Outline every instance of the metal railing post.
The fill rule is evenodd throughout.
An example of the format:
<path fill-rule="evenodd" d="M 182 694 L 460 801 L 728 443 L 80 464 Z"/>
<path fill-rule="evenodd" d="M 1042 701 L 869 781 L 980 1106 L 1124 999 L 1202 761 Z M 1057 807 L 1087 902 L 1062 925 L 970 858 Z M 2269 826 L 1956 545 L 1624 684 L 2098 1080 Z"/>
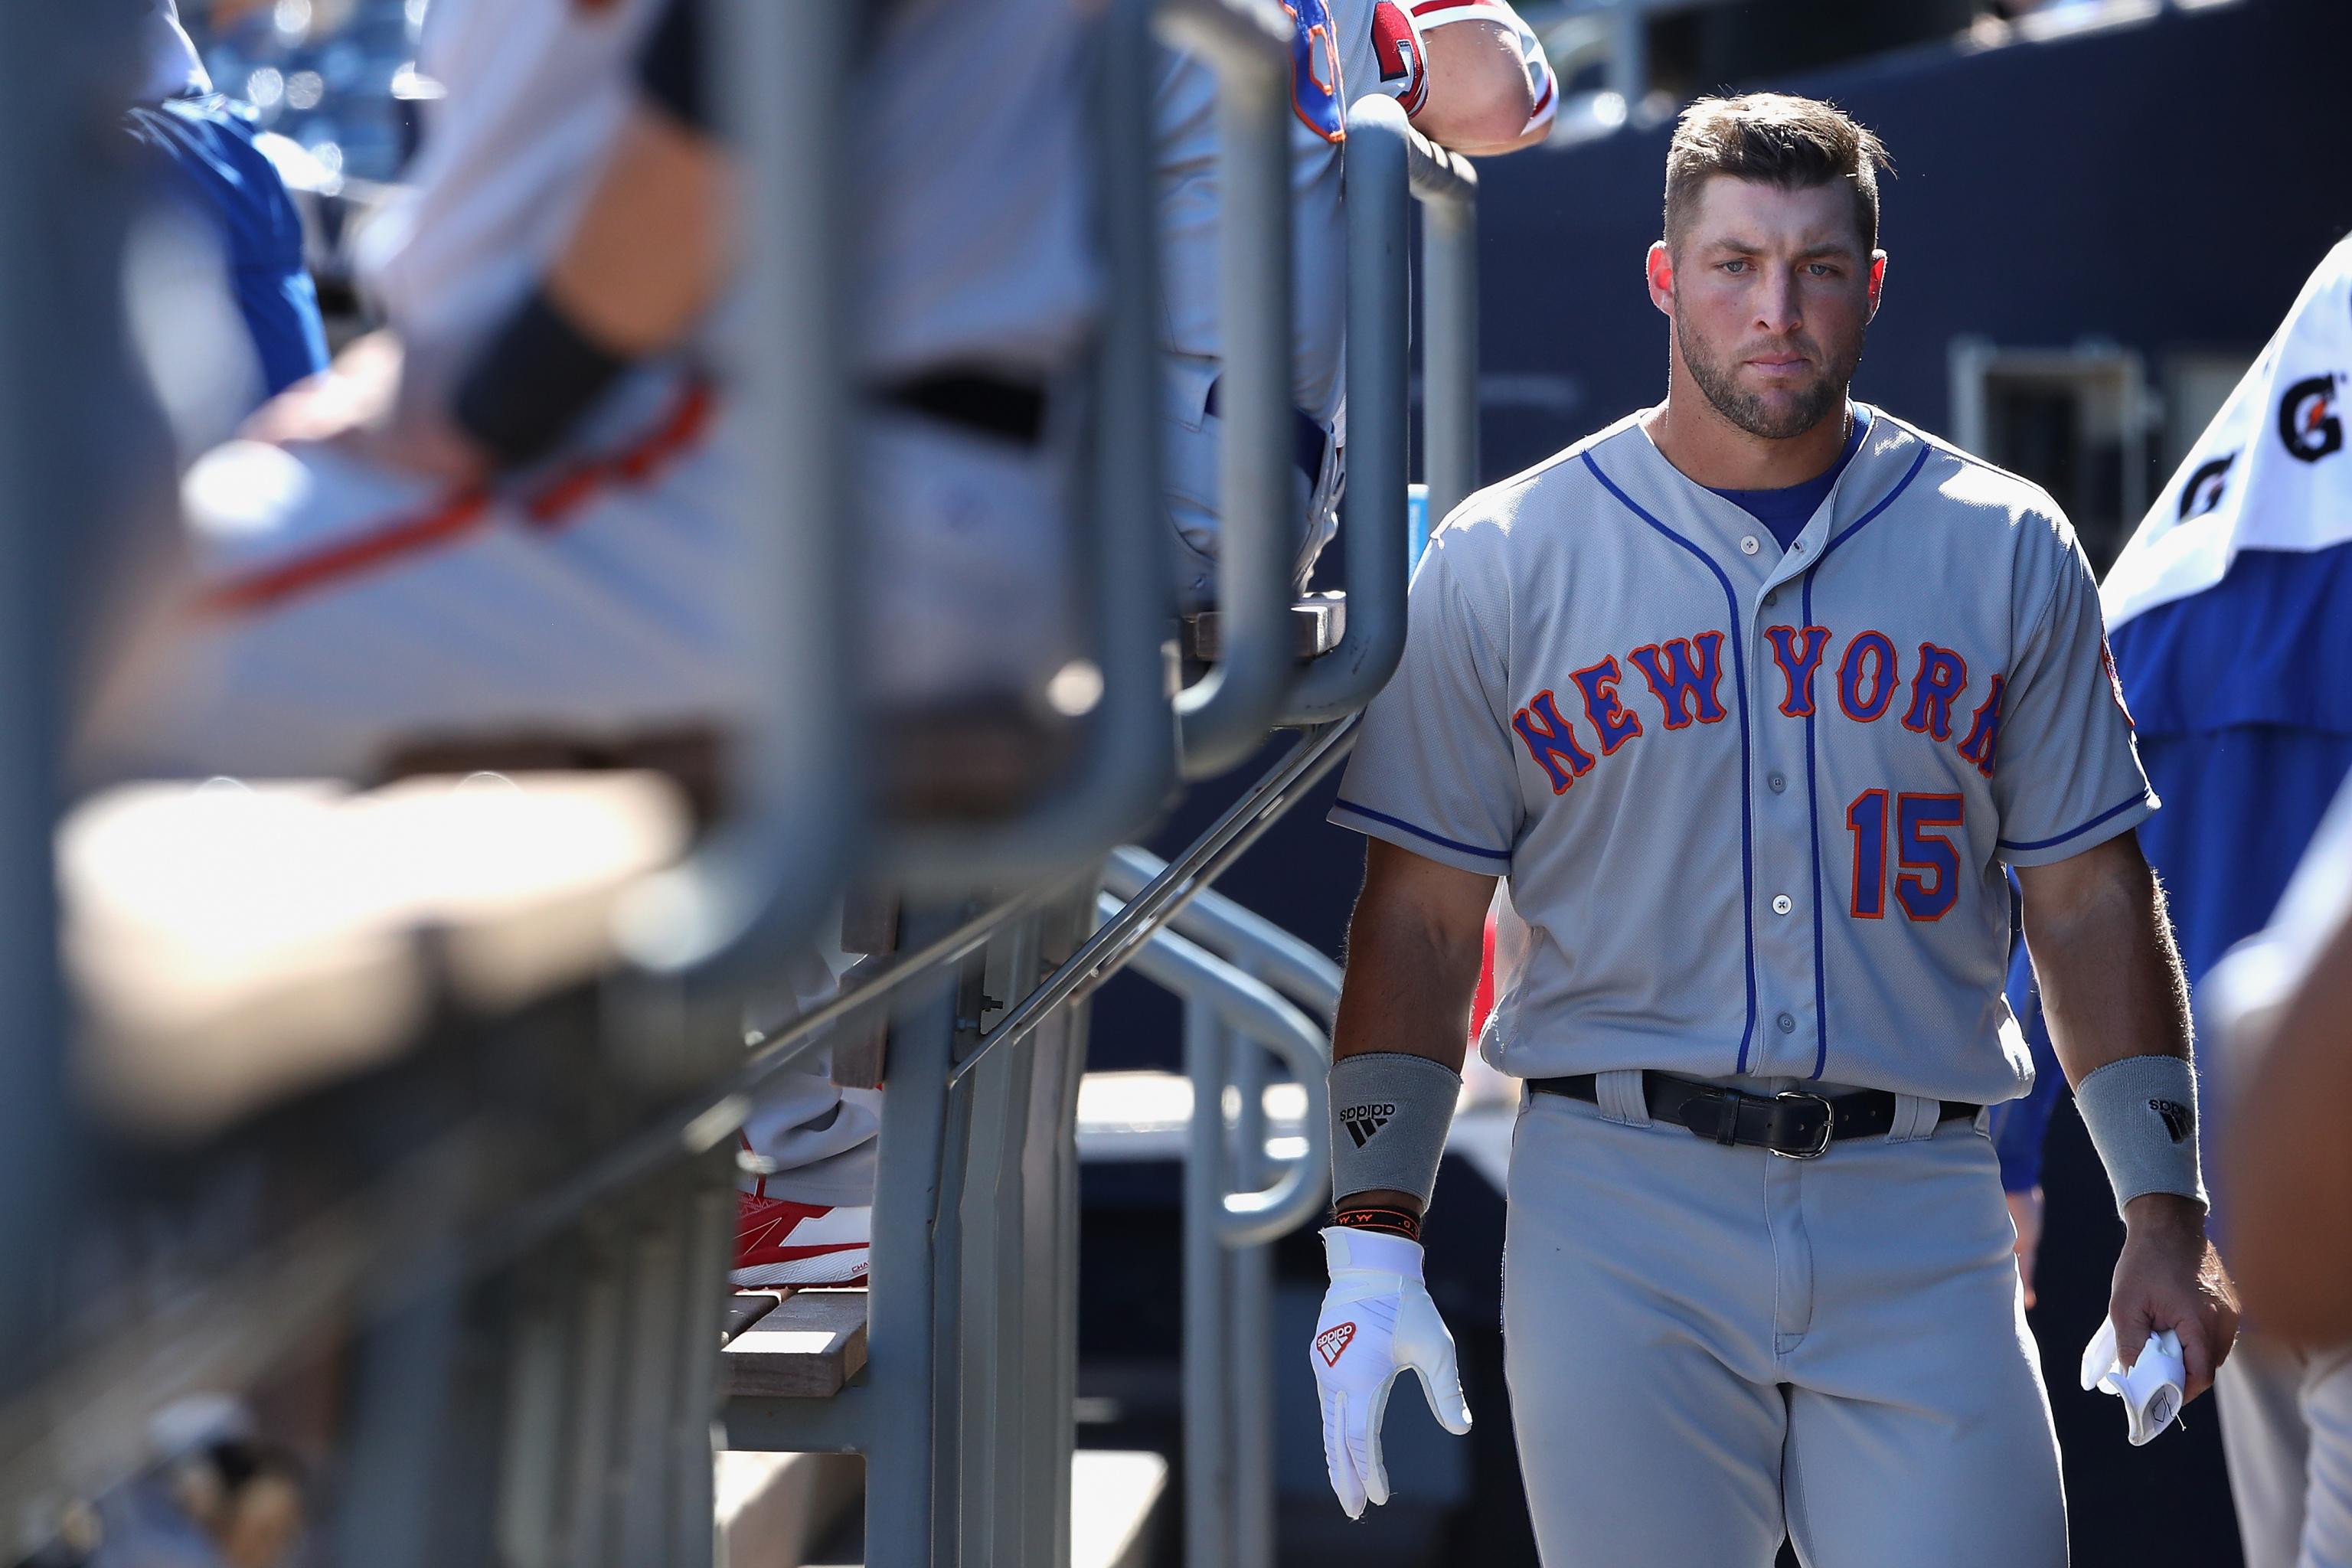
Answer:
<path fill-rule="evenodd" d="M 733 787 L 740 813 L 687 863 L 635 889 L 616 915 L 621 951 L 641 969 L 672 979 L 747 981 L 810 933 L 829 905 L 856 850 L 862 791 L 853 759 L 845 614 L 853 530 L 843 525 L 852 497 L 845 457 L 849 352 L 838 302 L 846 293 L 844 131 L 851 48 L 849 12 L 821 0 L 740 0 L 716 8 L 710 67 L 740 157 L 748 324 L 727 367 L 730 409 L 721 435 L 741 473 L 736 499 L 747 557 L 731 616 L 760 704 L 742 727 Z M 772 84 L 785 74 L 803 81 L 806 92 L 775 93 Z"/>
<path fill-rule="evenodd" d="M 1476 458 L 1475 175 L 1467 163 L 1419 135 L 1392 100 L 1371 94 L 1349 109 L 1345 205 L 1349 228 L 1347 401 L 1349 475 L 1343 507 L 1348 604 L 1346 630 L 1338 647 L 1311 665 L 1297 681 L 1286 709 L 1286 723 L 1323 722 L 1360 708 L 1386 683 L 1402 656 L 1406 630 L 1408 344 L 1395 328 L 1410 310 L 1409 199 L 1428 205 L 1425 405 L 1429 422 L 1433 520 L 1475 483 Z"/>
<path fill-rule="evenodd" d="M 1218 601 L 1224 630 L 1223 658 L 1212 673 L 1179 696 L 1183 769 L 1187 777 L 1208 777 L 1253 756 L 1282 710 L 1295 663 L 1288 616 L 1296 526 L 1292 461 L 1290 208 L 1291 26 L 1270 0 L 1166 0 L 1160 16 L 1162 37 L 1208 63 L 1219 78 L 1219 334 L 1223 358 Z"/>
<path fill-rule="evenodd" d="M 1227 1031 L 1214 1010 L 1188 995 L 1183 1013 L 1184 1061 L 1194 1091 L 1183 1178 L 1182 1245 L 1182 1398 L 1186 1568 L 1231 1568 L 1235 1473 L 1228 1412 L 1227 1256 L 1221 1227 L 1225 1190 L 1224 1123 L 1221 1100 Z"/>
<path fill-rule="evenodd" d="M 1429 516 L 1432 531 L 1476 488 L 1478 470 L 1478 292 L 1475 173 L 1453 160 L 1446 173 L 1468 177 L 1441 179 L 1418 170 L 1413 192 L 1423 203 L 1423 407 Z"/>

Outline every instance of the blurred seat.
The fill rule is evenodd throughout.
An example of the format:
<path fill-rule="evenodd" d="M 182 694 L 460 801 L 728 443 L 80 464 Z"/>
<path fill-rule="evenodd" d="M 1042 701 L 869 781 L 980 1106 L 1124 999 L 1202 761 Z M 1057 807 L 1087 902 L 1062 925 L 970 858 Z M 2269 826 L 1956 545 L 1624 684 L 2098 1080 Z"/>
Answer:
<path fill-rule="evenodd" d="M 91 798 L 68 816 L 57 837 L 63 959 L 80 1009 L 81 1036 L 76 1058 L 83 1091 L 108 1120 L 142 1132 L 193 1137 L 301 1089 L 397 1057 L 440 1009 L 494 1015 L 593 977 L 612 963 L 614 904 L 638 879 L 681 858 L 693 838 L 693 815 L 680 789 L 656 773 L 616 773 L 417 778 L 364 793 L 329 784 L 138 784 Z"/>

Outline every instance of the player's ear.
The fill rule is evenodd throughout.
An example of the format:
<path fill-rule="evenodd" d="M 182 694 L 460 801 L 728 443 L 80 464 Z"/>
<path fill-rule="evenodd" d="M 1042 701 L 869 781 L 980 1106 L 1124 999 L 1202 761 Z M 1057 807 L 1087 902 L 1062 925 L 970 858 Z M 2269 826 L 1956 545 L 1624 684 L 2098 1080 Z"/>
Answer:
<path fill-rule="evenodd" d="M 1645 258 L 1646 277 L 1649 294 L 1654 306 L 1669 317 L 1673 316 L 1674 282 L 1674 264 L 1672 253 L 1664 239 L 1653 243 Z M 1874 277 L 1873 303 L 1874 309 L 1876 286 Z"/>
<path fill-rule="evenodd" d="M 1867 281 L 1868 320 L 1874 320 L 1880 307 L 1888 254 L 1881 248 L 1872 252 Z"/>

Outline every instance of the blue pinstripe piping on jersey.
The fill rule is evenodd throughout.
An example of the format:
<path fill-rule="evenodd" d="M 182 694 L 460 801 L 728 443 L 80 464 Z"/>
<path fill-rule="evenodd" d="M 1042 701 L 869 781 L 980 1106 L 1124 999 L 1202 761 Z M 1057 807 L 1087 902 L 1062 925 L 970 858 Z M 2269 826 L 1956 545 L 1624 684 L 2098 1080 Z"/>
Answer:
<path fill-rule="evenodd" d="M 1816 1061 L 1811 1079 L 1820 1079 L 1825 1071 L 1827 1054 L 1827 1022 L 1824 944 L 1827 910 L 1822 899 L 1815 725 L 1818 703 L 1810 704 L 1805 722 L 1808 797 L 1811 843 L 1817 1044 Z M 1920 453 L 1900 481 L 1852 525 L 1832 538 L 1804 575 L 1801 597 L 1802 624 L 1814 625 L 1811 608 L 1814 576 L 1833 550 L 1885 510 L 1908 488 L 1923 468 L 1931 448 L 1923 444 Z"/>
<path fill-rule="evenodd" d="M 1361 806 L 1340 798 L 1334 801 L 1336 807 L 1401 829 L 1433 844 L 1463 853 L 1508 862 L 1512 858 L 1509 851 L 1496 851 L 1448 838 L 1405 820 Z"/>
<path fill-rule="evenodd" d="M 1745 1074 L 1757 1024 L 1757 990 L 1754 952 L 1754 910 L 1751 782 L 1752 757 L 1744 664 L 1745 621 L 1737 594 L 1727 574 L 1704 550 L 1675 531 L 1637 504 L 1604 473 L 1589 451 L 1581 456 L 1582 463 L 1613 497 L 1655 531 L 1693 554 L 1714 574 L 1727 595 L 1740 723 L 1742 784 L 1741 799 L 1743 919 L 1746 946 L 1747 1016 L 1734 1071 Z"/>
<path fill-rule="evenodd" d="M 2033 851 L 2063 844 L 2085 833 L 2136 805 L 2144 804 L 2147 795 L 2142 792 L 2090 819 L 2074 829 L 2053 837 L 2029 842 L 2013 842 L 1997 839 L 1997 848 L 2016 851 Z"/>

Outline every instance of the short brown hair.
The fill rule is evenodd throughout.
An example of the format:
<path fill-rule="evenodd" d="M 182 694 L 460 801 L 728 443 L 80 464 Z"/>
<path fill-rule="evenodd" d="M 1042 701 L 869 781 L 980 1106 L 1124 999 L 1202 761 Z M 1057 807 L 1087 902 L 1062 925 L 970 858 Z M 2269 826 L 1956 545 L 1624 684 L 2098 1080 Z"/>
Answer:
<path fill-rule="evenodd" d="M 1828 101 L 1782 94 L 1757 93 L 1697 99 L 1681 113 L 1667 155 L 1664 224 L 1668 245 L 1675 245 L 1707 180 L 1717 175 L 1775 184 L 1785 189 L 1811 188 L 1842 180 L 1852 182 L 1856 224 L 1865 252 L 1876 248 L 1879 223 L 1877 172 L 1894 169 L 1881 139 Z"/>

